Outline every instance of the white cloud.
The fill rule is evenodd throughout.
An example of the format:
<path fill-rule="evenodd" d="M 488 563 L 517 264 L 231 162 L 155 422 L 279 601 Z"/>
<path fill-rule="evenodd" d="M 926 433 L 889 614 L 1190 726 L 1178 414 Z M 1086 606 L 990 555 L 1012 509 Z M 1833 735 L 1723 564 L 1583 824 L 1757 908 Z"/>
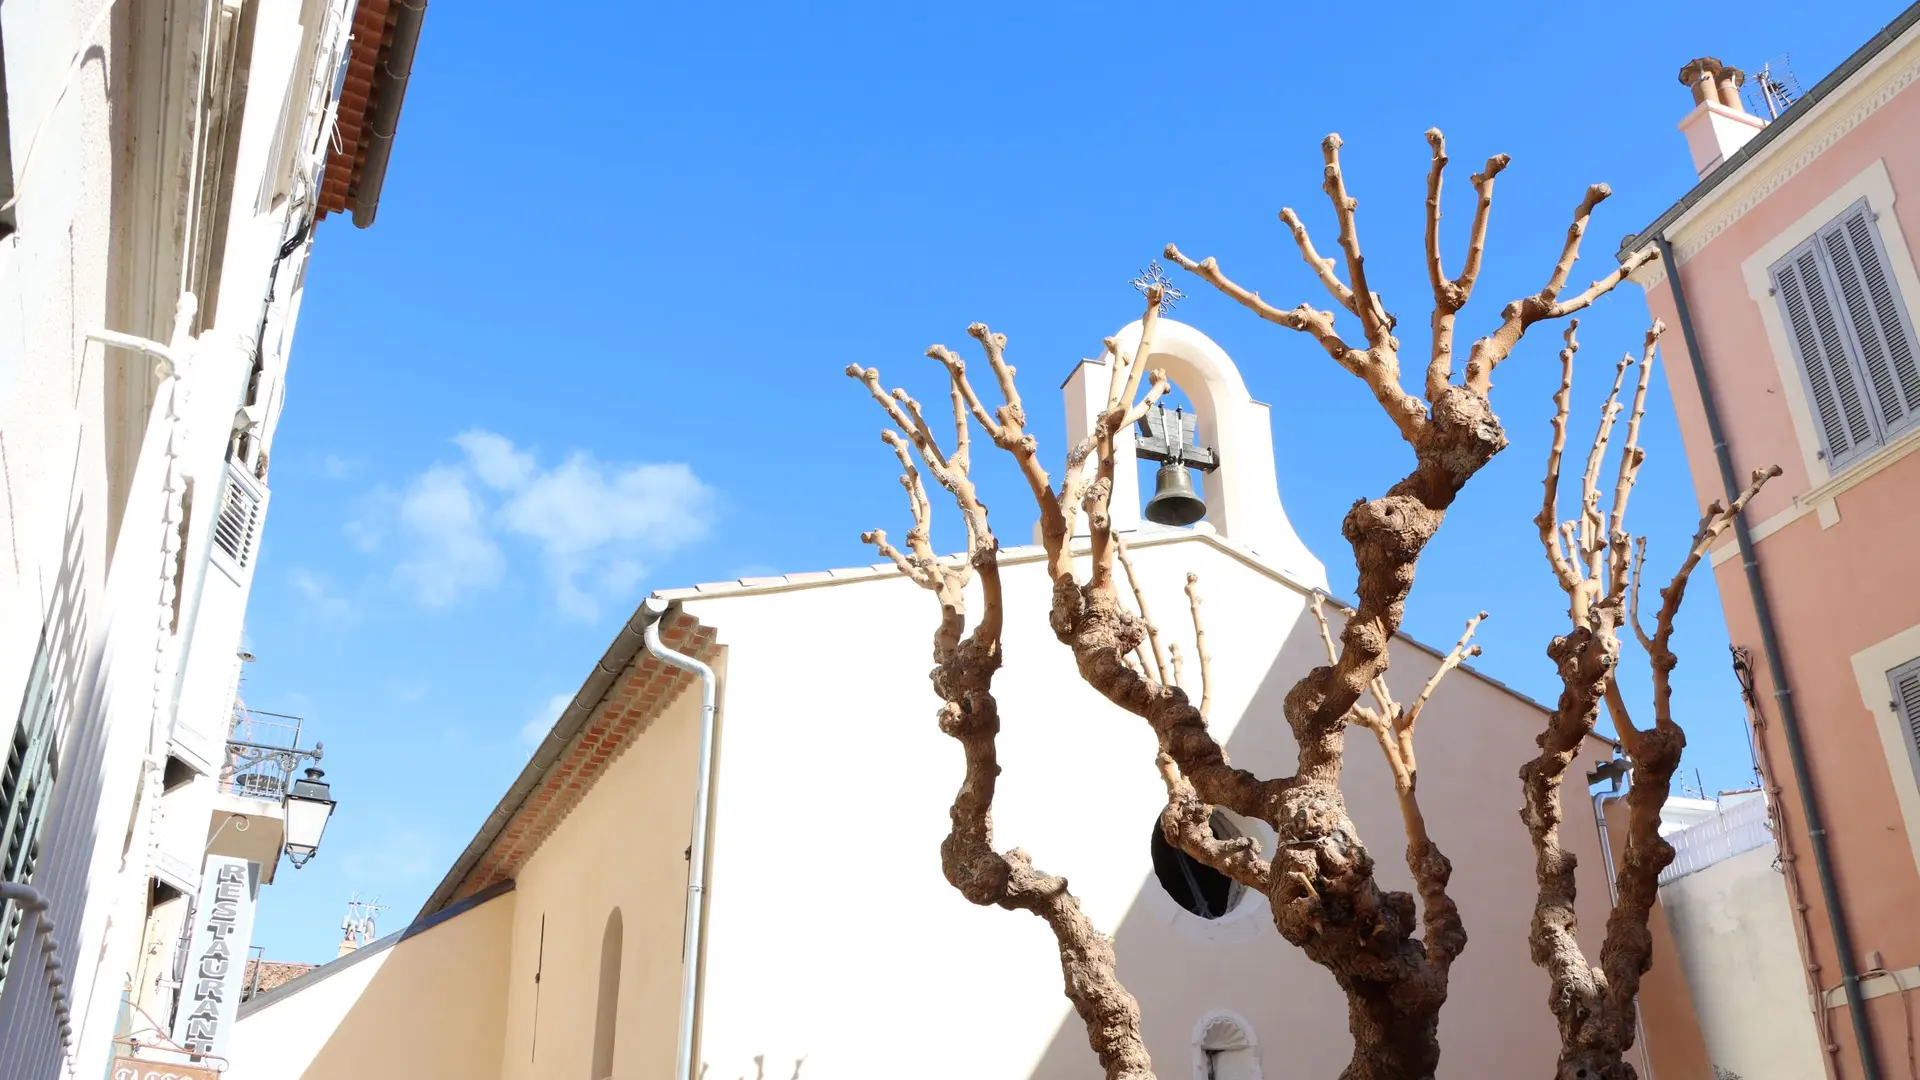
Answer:
<path fill-rule="evenodd" d="M 605 465 L 578 453 L 556 468 L 533 475 L 511 495 L 500 513 L 505 528 L 540 545 L 562 611 L 585 619 L 596 615 L 596 594 L 623 594 L 633 589 L 646 569 L 642 558 L 669 553 L 703 536 L 710 524 L 712 493 L 684 463 Z"/>
<path fill-rule="evenodd" d="M 505 570 L 505 558 L 486 530 L 484 503 L 471 488 L 465 470 L 437 464 L 418 477 L 399 501 L 399 516 L 402 529 L 408 534 L 409 557 L 396 568 L 401 579 L 409 584 L 420 602 L 431 607 L 447 606 L 472 591 L 494 585 Z"/>
<path fill-rule="evenodd" d="M 520 730 L 519 737 L 522 743 L 529 746 L 536 744 L 548 734 L 564 709 L 570 704 L 574 697 L 573 692 L 564 692 L 553 695 Z"/>
<path fill-rule="evenodd" d="M 481 430 L 472 430 L 456 436 L 452 441 L 464 450 L 471 466 L 482 482 L 493 488 L 502 490 L 515 489 L 525 484 L 535 471 L 535 463 L 532 455 L 516 450 L 511 440 L 497 434 Z"/>
<path fill-rule="evenodd" d="M 372 492 L 361 517 L 347 526 L 349 538 L 365 552 L 392 545 L 394 530 L 406 554 L 396 571 L 422 604 L 443 607 L 497 583 L 508 569 L 502 538 L 522 540 L 536 552 L 549 579 L 557 607 L 570 617 L 595 618 L 603 596 L 625 604 L 651 563 L 703 537 L 712 523 L 714 493 L 685 463 L 608 463 L 580 451 L 552 468 L 542 468 L 534 454 L 493 431 L 474 429 L 451 440 L 463 451 L 461 463 L 435 465 L 414 479 L 404 493 Z"/>
<path fill-rule="evenodd" d="M 335 592 L 321 577 L 306 569 L 296 569 L 290 575 L 290 583 L 308 604 L 310 612 L 324 622 L 343 622 L 351 620 L 356 613 L 352 602 Z"/>
<path fill-rule="evenodd" d="M 320 468 L 322 474 L 329 479 L 345 479 L 354 472 L 356 467 L 354 463 L 336 454 L 329 453 L 323 457 Z"/>

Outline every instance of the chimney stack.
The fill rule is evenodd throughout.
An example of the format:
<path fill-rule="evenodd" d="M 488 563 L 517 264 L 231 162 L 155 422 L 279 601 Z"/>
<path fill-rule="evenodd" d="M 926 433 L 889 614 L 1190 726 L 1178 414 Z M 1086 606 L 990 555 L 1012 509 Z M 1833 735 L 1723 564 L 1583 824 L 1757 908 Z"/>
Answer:
<path fill-rule="evenodd" d="M 1751 140 L 1765 125 L 1765 121 L 1748 114 L 1741 100 L 1740 89 L 1747 75 L 1740 69 L 1725 65 L 1714 57 L 1701 57 L 1690 61 L 1679 70 L 1679 81 L 1693 92 L 1694 107 L 1678 125 L 1687 140 L 1698 176 L 1704 177 Z"/>

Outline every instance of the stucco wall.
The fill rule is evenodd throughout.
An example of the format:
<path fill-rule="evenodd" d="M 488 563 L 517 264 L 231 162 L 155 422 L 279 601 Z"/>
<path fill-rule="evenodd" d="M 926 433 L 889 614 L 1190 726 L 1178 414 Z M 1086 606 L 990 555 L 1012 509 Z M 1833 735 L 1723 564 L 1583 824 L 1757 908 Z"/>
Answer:
<path fill-rule="evenodd" d="M 1920 528 L 1920 441 L 1913 439 L 1833 475 L 1819 456 L 1802 381 L 1766 278 L 1767 266 L 1858 198 L 1867 197 L 1910 316 L 1920 316 L 1920 140 L 1920 28 L 1913 28 L 1678 222 L 1670 233 L 1736 475 L 1775 463 L 1785 469 L 1748 510 L 1794 703 L 1804 728 L 1810 778 L 1826 820 L 1836 879 L 1859 958 L 1878 950 L 1890 970 L 1920 965 L 1920 927 L 1911 914 L 1920 897 L 1920 786 L 1900 727 L 1886 706 L 1885 670 L 1920 655 L 1920 592 L 1912 578 L 1912 538 Z M 1715 572 L 1732 642 L 1752 650 L 1766 727 L 1760 734 L 1777 768 L 1789 839 L 1803 856 L 1810 850 L 1797 778 L 1791 773 L 1744 572 L 1728 538 L 1715 554 Z M 1724 496 L 1686 346 L 1673 331 L 1663 342 L 1664 362 L 1700 501 Z M 1829 986 L 1839 982 L 1828 916 L 1808 857 L 1798 867 L 1810 907 L 1811 948 Z M 1884 1066 L 1906 1060 L 1905 1022 L 1897 995 L 1868 1002 Z M 1839 1008 L 1831 1016 L 1846 1076 L 1858 1070 L 1848 1016 Z M 1649 290 L 1652 314 L 1678 327 L 1670 280 Z"/>
<path fill-rule="evenodd" d="M 1693 988 L 1699 1022 L 1712 1063 L 1747 1080 L 1803 1080 L 1821 1076 L 1824 1068 L 1807 998 L 1796 937 L 1783 881 L 1773 866 L 1775 851 L 1771 845 L 1741 853 L 1662 887 L 1661 899 L 1688 983 Z"/>
<path fill-rule="evenodd" d="M 0 242 L 0 497 L 0 738 L 10 739 L 43 628 L 55 668 L 53 711 L 61 731 L 73 732 L 90 706 L 112 538 L 106 438 L 99 413 L 108 373 L 98 350 L 76 340 L 77 328 L 99 326 L 107 308 L 113 176 L 112 105 L 105 88 L 104 56 L 86 63 L 54 121 L 44 128 L 15 214 L 21 230 Z M 0 6 L 0 38 L 5 45 L 13 166 L 18 173 L 34 126 L 52 107 L 78 32 L 91 20 L 98 5 L 64 0 L 22 0 Z M 61 1053 L 47 980 L 36 962 L 17 962 L 0 1003 L 0 1058 L 29 1076 L 52 1075 Z M 75 815 L 72 843 L 48 846 L 41 868 L 41 885 L 58 873 L 75 880 L 57 895 L 56 922 L 65 929 L 64 950 L 100 950 L 108 905 L 89 899 L 82 879 L 93 868 L 92 814 Z M 81 791 L 87 805 L 108 802 L 99 819 L 127 819 L 131 789 L 103 793 L 99 743 L 62 776 L 64 786 Z M 75 1030 L 87 1031 L 84 1018 L 75 1017 Z M 70 987 L 83 986 L 69 968 Z"/>
<path fill-rule="evenodd" d="M 623 927 L 614 1076 L 621 1080 L 666 1080 L 671 1071 L 679 1011 L 687 872 L 685 853 L 690 827 L 700 700 L 697 688 L 676 698 L 650 728 L 604 768 L 593 787 L 517 875 L 501 1080 L 577 1080 L 590 1074 L 603 940 L 610 913 L 618 907 Z"/>
<path fill-rule="evenodd" d="M 718 629 L 732 668 L 723 711 L 702 1056 L 713 1077 L 753 1076 L 755 1055 L 780 1079 L 804 1056 L 806 1074 L 856 1080 L 912 1074 L 934 1078 L 1091 1076 L 1098 1069 L 1061 991 L 1057 955 L 1046 927 L 1030 916 L 971 906 L 944 881 L 938 854 L 961 769 L 958 747 L 935 728 L 936 701 L 926 683 L 935 600 L 905 580 L 892 578 L 743 598 L 687 600 L 685 610 Z M 1269 1077 L 1335 1075 L 1350 1053 L 1344 1001 L 1329 976 L 1280 940 L 1258 895 L 1215 922 L 1182 911 L 1150 875 L 1149 842 L 1164 800 L 1148 726 L 1088 690 L 1047 626 L 1045 575 L 1032 562 L 1008 566 L 1007 664 L 995 682 L 1003 717 L 996 843 L 1026 848 L 1044 870 L 1066 875 L 1094 923 L 1115 936 L 1122 978 L 1141 1001 L 1149 1047 L 1164 1077 L 1188 1076 L 1196 1025 L 1217 1009 L 1246 1018 Z M 1533 879 L 1516 775 L 1544 721 L 1538 709 L 1471 675 L 1455 674 L 1427 708 L 1421 759 L 1421 800 L 1434 835 L 1455 863 L 1454 890 L 1473 940 L 1456 966 L 1443 1026 L 1443 1077 L 1546 1075 L 1556 1046 L 1543 977 L 1527 958 Z M 1301 594 L 1210 543 L 1193 539 L 1132 549 L 1158 622 L 1192 656 L 1183 585 L 1187 570 L 1199 573 L 1215 676 L 1213 722 L 1236 763 L 1269 775 L 1291 771 L 1294 747 L 1279 704 L 1295 678 L 1325 658 Z M 1351 739 L 1346 778 L 1354 817 L 1388 885 L 1408 888 L 1401 823 L 1386 768 L 1370 738 Z M 1599 928 L 1607 905 L 1590 802 L 1576 797 L 1567 805 L 1566 844 L 1582 857 L 1582 926 Z M 1403 699 L 1416 692 L 1438 663 L 1430 653 L 1396 642 L 1390 682 Z"/>
<path fill-rule="evenodd" d="M 293 986 L 242 1014 L 229 1051 L 228 1080 L 422 1080 L 429 1077 L 492 1080 L 498 1076 L 505 1017 L 508 953 L 517 897 L 510 891 L 307 984 Z"/>

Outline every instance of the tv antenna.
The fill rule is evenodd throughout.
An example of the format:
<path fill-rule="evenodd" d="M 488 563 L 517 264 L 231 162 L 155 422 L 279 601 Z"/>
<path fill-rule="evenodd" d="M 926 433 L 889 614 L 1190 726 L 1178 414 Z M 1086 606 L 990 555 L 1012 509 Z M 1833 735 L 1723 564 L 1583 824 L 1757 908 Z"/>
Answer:
<path fill-rule="evenodd" d="M 1746 87 L 1758 106 L 1756 112 L 1764 110 L 1770 120 L 1779 118 L 1801 95 L 1801 90 L 1791 69 L 1789 54 L 1782 54 L 1769 61 L 1750 77 Z"/>
<path fill-rule="evenodd" d="M 369 944 L 376 939 L 376 922 L 378 913 L 388 909 L 387 905 L 380 904 L 377 896 L 369 901 L 361 901 L 356 891 L 347 904 L 347 915 L 342 919 L 343 944 L 350 944 L 356 948 Z"/>

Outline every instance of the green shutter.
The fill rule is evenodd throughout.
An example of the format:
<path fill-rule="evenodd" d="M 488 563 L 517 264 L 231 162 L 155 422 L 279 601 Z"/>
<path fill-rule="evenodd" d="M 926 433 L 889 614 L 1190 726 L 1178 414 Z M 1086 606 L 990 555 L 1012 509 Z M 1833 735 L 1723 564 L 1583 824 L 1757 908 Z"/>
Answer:
<path fill-rule="evenodd" d="M 40 852 L 40 837 L 56 776 L 56 741 L 54 737 L 49 651 L 43 636 L 29 677 L 16 724 L 9 742 L 4 772 L 0 772 L 0 880 L 20 884 L 31 884 Z M 4 988 L 24 920 L 24 913 L 13 903 L 0 904 L 0 992 Z"/>

